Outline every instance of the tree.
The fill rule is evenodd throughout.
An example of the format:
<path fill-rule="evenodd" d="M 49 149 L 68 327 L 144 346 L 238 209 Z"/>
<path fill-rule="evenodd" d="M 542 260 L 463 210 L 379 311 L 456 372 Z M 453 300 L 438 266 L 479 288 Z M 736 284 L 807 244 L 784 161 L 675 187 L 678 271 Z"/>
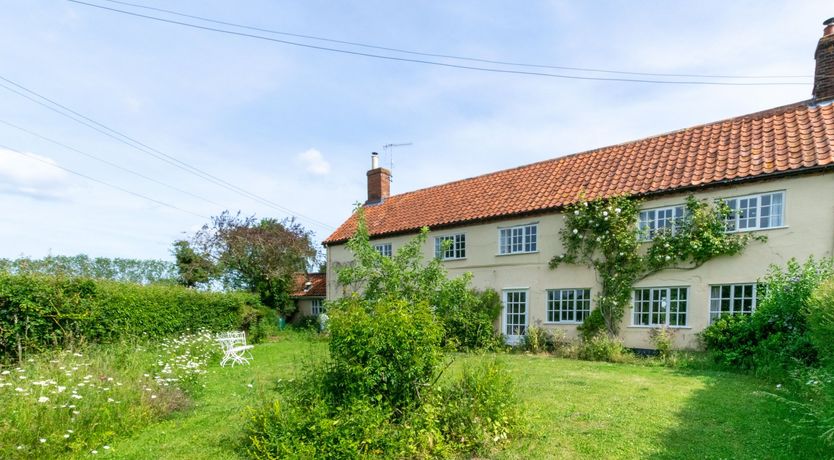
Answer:
<path fill-rule="evenodd" d="M 187 240 L 177 240 L 173 245 L 172 253 L 175 257 L 175 261 L 178 273 L 177 282 L 185 286 L 192 288 L 202 285 L 207 285 L 217 272 L 217 265 L 208 257 L 196 251 Z"/>
<path fill-rule="evenodd" d="M 196 283 L 218 280 L 228 289 L 244 289 L 258 294 L 265 305 L 276 309 L 282 315 L 292 314 L 294 306 L 289 297 L 294 274 L 304 271 L 316 258 L 318 253 L 313 245 L 311 233 L 293 219 L 280 220 L 269 218 L 242 217 L 239 211 L 235 216 L 225 211 L 196 233 L 190 242 L 176 242 L 174 251 L 178 256 L 178 265 L 181 280 Z"/>

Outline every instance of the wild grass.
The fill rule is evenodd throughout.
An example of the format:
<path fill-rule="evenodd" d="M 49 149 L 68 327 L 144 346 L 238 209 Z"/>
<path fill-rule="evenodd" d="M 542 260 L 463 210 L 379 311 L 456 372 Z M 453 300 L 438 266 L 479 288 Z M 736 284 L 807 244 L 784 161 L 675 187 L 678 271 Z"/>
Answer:
<path fill-rule="evenodd" d="M 209 333 L 195 333 L 153 343 L 126 342 L 104 346 L 90 346 L 77 349 L 43 354 L 14 366 L 0 367 L 0 458 L 49 458 L 87 454 L 93 455 L 108 453 L 112 442 L 176 411 L 189 407 L 193 396 L 201 393 L 208 363 L 214 361 L 219 349 Z"/>

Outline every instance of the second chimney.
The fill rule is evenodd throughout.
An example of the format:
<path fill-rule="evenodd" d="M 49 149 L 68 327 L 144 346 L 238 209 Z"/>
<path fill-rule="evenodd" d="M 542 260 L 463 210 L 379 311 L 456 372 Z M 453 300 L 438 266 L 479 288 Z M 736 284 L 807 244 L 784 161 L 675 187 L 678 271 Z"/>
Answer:
<path fill-rule="evenodd" d="M 371 158 L 371 168 L 367 173 L 367 200 L 365 204 L 367 205 L 380 203 L 390 196 L 390 171 L 385 168 L 379 167 L 379 160 L 377 152 L 373 152 Z"/>
<path fill-rule="evenodd" d="M 820 39 L 815 53 L 816 65 L 813 95 L 815 101 L 824 101 L 834 98 L 834 16 L 823 23 L 825 27 L 823 35 Z"/>

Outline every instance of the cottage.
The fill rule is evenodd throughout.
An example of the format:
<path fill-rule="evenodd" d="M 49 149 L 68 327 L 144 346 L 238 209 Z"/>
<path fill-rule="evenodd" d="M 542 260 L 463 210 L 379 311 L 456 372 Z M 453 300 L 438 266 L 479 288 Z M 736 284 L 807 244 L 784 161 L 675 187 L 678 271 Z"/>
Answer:
<path fill-rule="evenodd" d="M 296 307 L 294 315 L 294 320 L 299 320 L 305 317 L 312 316 L 318 316 L 325 311 L 323 303 L 326 296 L 326 275 L 323 273 L 299 273 L 294 276 L 293 281 L 293 287 L 290 296 Z"/>
<path fill-rule="evenodd" d="M 735 210 L 726 231 L 741 232 L 754 231 L 767 236 L 767 243 L 753 243 L 739 256 L 716 258 L 691 271 L 667 270 L 648 277 L 635 286 L 632 305 L 623 318 L 619 334 L 627 347 L 651 348 L 648 330 L 661 326 L 674 327 L 676 346 L 683 348 L 697 347 L 697 334 L 721 315 L 752 313 L 760 296 L 755 281 L 765 275 L 770 264 L 783 264 L 789 259 L 834 255 L 834 24 L 834 18 L 825 22 L 825 31 L 817 46 L 813 97 L 809 100 L 743 116 L 475 177 L 389 197 L 390 171 L 379 166 L 375 155 L 367 175 L 368 197 L 364 207 L 371 240 L 383 254 L 390 254 L 425 226 L 431 230 L 425 256 L 442 258 L 452 276 L 471 271 L 475 288 L 492 288 L 502 293 L 505 308 L 497 326 L 510 342 L 517 340 L 529 324 L 540 321 L 544 327 L 564 330 L 568 336 L 576 336 L 576 328 L 594 307 L 593 297 L 600 287 L 593 271 L 581 266 L 564 266 L 555 271 L 548 268 L 550 257 L 563 252 L 558 231 L 565 225 L 560 212 L 583 195 L 590 199 L 626 194 L 645 200 L 640 216 L 641 226 L 664 228 L 680 215 L 686 196 L 693 195 L 700 199 L 723 199 Z M 328 272 L 352 259 L 344 245 L 357 227 L 354 214 L 326 239 Z M 328 273 L 327 296 L 330 300 L 345 294 L 334 273 Z"/>

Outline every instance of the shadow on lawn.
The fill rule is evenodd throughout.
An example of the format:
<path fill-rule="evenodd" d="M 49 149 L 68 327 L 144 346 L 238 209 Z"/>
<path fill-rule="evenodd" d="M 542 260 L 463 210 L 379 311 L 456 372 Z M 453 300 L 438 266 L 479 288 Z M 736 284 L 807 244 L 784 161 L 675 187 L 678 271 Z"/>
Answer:
<path fill-rule="evenodd" d="M 819 459 L 834 458 L 834 453 L 825 449 L 820 440 L 797 424 L 802 415 L 792 411 L 787 405 L 768 395 L 774 387 L 752 377 L 723 372 L 701 371 L 679 371 L 690 377 L 695 377 L 703 382 L 703 388 L 695 391 L 680 411 L 675 414 L 676 423 L 658 436 L 656 441 L 660 447 L 659 452 L 648 457 L 654 459 Z"/>

